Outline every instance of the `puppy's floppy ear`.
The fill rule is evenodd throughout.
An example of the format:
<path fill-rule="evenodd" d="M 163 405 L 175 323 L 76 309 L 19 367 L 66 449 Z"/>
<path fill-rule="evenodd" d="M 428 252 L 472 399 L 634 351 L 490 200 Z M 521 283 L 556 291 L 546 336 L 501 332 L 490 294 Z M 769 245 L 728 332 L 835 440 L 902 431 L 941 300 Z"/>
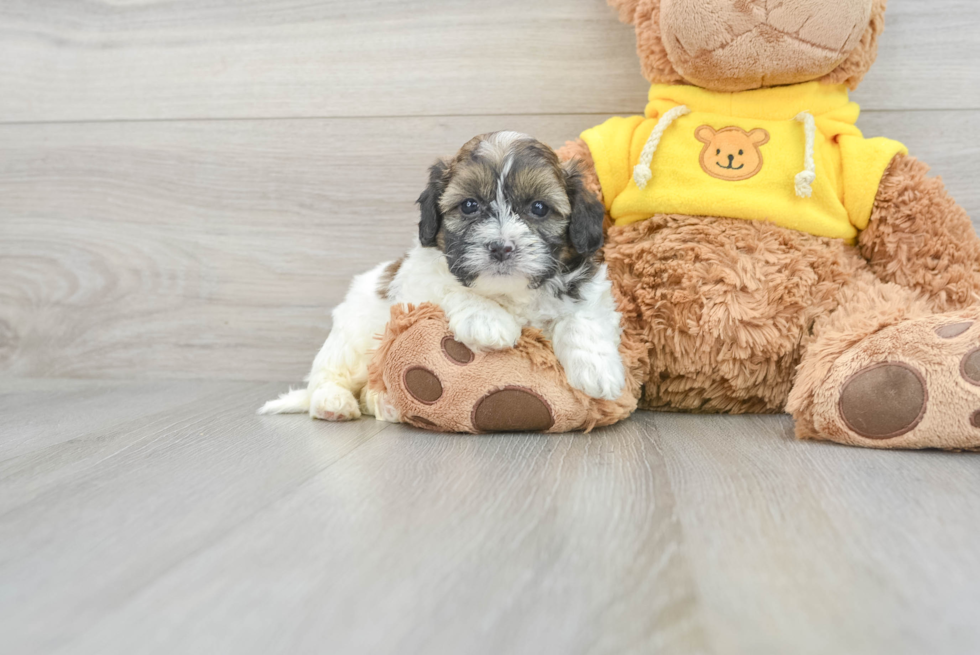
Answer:
<path fill-rule="evenodd" d="M 440 160 L 430 168 L 428 185 L 417 200 L 420 207 L 419 238 L 422 246 L 433 247 L 437 245 L 436 237 L 442 224 L 442 214 L 438 204 L 446 185 L 446 173 L 449 167 L 446 161 Z"/>
<path fill-rule="evenodd" d="M 569 218 L 568 233 L 570 241 L 575 250 L 584 255 L 592 254 L 603 245 L 604 206 L 592 192 L 585 188 L 577 161 L 571 160 L 563 165 L 566 181 L 566 187 L 571 207 Z"/>

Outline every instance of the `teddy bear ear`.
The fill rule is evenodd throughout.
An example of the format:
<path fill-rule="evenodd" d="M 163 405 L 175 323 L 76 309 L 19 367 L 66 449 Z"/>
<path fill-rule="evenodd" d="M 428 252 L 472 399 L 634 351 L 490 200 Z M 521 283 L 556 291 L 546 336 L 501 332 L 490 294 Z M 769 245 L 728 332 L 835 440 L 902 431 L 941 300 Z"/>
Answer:
<path fill-rule="evenodd" d="M 716 132 L 713 128 L 708 125 L 702 125 L 696 130 L 695 135 L 698 141 L 709 144 L 715 136 Z"/>
<path fill-rule="evenodd" d="M 748 133 L 751 142 L 758 147 L 768 143 L 770 136 L 766 130 L 761 128 L 756 128 Z"/>
<path fill-rule="evenodd" d="M 651 83 L 662 83 L 671 84 L 684 82 L 683 78 L 673 66 L 662 39 L 660 24 L 660 12 L 661 0 L 607 0 L 608 4 L 619 11 L 621 21 L 634 26 L 636 37 L 636 49 L 640 62 L 641 70 L 645 78 Z"/>
<path fill-rule="evenodd" d="M 624 23 L 634 25 L 636 10 L 640 0 L 607 0 L 608 4 L 619 12 L 619 19 Z"/>

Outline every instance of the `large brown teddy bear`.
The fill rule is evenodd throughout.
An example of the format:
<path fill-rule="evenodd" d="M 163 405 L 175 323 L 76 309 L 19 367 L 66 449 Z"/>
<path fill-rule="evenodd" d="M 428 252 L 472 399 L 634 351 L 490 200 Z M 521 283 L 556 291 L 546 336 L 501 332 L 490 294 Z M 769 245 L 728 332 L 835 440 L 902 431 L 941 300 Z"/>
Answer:
<path fill-rule="evenodd" d="M 486 354 L 459 353 L 437 308 L 398 310 L 372 366 L 371 385 L 403 419 L 422 427 L 455 431 L 587 429 L 623 418 L 638 402 L 640 409 L 732 413 L 791 412 L 799 437 L 881 448 L 980 449 L 980 243 L 965 212 L 897 141 L 864 138 L 854 125 L 859 109 L 846 98 L 873 64 L 887 0 L 608 0 L 635 29 L 643 73 L 653 85 L 645 116 L 611 119 L 560 149 L 561 158 L 578 158 L 607 211 L 605 257 L 623 318 L 623 354 L 632 377 L 619 403 L 594 402 L 569 388 L 545 341 L 529 332 L 515 350 Z M 424 358 L 429 398 L 405 383 L 404 370 Z"/>

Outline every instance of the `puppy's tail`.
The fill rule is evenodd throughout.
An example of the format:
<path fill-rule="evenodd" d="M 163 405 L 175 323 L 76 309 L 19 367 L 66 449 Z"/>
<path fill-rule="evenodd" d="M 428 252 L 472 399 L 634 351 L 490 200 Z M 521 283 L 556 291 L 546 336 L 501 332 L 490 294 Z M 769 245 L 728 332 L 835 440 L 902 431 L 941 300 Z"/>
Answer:
<path fill-rule="evenodd" d="M 307 388 L 300 389 L 291 389 L 287 392 L 280 395 L 278 399 L 268 401 L 258 410 L 257 414 L 270 414 L 301 413 L 308 412 L 310 405 L 310 395 Z"/>

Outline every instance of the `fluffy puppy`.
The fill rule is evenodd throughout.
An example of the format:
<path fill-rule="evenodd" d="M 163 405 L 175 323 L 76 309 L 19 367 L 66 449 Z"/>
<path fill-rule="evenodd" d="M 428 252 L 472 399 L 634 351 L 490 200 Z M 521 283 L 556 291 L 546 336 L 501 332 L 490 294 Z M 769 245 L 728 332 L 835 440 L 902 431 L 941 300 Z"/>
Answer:
<path fill-rule="evenodd" d="M 383 332 L 393 304 L 432 302 L 443 308 L 456 339 L 472 349 L 485 351 L 513 347 L 525 326 L 535 326 L 548 337 L 571 385 L 596 398 L 618 399 L 625 385 L 625 372 L 619 353 L 620 325 L 605 267 L 596 256 L 602 242 L 603 206 L 583 187 L 576 163 L 560 164 L 553 150 L 529 136 L 513 132 L 498 132 L 472 138 L 451 160 L 441 161 L 430 168 L 429 183 L 420 197 L 419 242 L 401 259 L 385 263 L 355 278 L 345 300 L 333 310 L 333 328 L 311 367 L 307 388 L 289 392 L 261 407 L 260 413 L 309 412 L 315 419 L 350 420 L 364 413 L 395 422 L 398 418 L 384 400 L 366 392 L 368 365 L 378 335 Z"/>

